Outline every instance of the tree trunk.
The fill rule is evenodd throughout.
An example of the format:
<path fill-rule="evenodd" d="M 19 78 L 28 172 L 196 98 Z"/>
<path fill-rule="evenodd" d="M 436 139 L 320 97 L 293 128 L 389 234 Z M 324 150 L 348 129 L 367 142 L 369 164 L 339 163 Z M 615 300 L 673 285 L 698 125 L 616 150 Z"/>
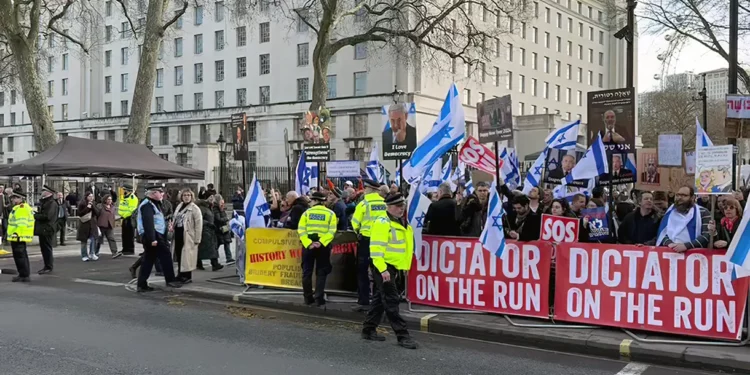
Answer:
<path fill-rule="evenodd" d="M 162 18 L 168 5 L 168 0 L 157 0 L 149 2 L 144 38 L 144 42 L 141 48 L 141 56 L 133 95 L 126 142 L 128 143 L 145 144 L 148 129 L 150 125 L 150 119 L 156 76 L 158 55 L 164 35 Z"/>
<path fill-rule="evenodd" d="M 27 40 L 19 35 L 9 35 L 9 40 L 14 59 L 18 69 L 20 82 L 26 107 L 29 114 L 36 143 L 36 150 L 42 152 L 54 146 L 57 142 L 57 135 L 55 131 L 51 114 L 49 113 L 47 97 L 42 87 L 42 84 L 36 70 L 35 54 Z"/>
<path fill-rule="evenodd" d="M 330 46 L 326 41 L 321 42 L 320 37 L 313 52 L 313 57 L 312 62 L 314 75 L 313 79 L 312 100 L 309 109 L 312 111 L 317 111 L 320 107 L 325 107 L 328 94 L 327 77 L 328 67 L 330 56 L 329 50 Z"/>

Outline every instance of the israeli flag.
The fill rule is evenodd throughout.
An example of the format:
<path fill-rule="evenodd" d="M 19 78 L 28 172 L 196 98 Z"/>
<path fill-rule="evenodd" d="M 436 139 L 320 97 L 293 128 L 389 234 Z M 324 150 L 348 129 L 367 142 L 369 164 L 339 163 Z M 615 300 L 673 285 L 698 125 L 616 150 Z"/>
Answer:
<path fill-rule="evenodd" d="M 561 183 L 563 185 L 569 184 L 576 180 L 587 180 L 609 172 L 608 165 L 606 156 L 606 152 L 600 135 L 599 134 L 582 158 Z"/>
<path fill-rule="evenodd" d="M 412 185 L 411 191 L 414 192 L 409 198 L 407 202 L 407 214 L 409 225 L 411 225 L 413 230 L 414 235 L 415 255 L 417 259 L 421 259 L 422 245 L 422 232 L 427 211 L 429 209 L 431 202 L 425 195 L 417 192 L 417 185 Z"/>
<path fill-rule="evenodd" d="M 480 236 L 480 241 L 484 249 L 498 257 L 502 257 L 506 246 L 506 242 L 503 228 L 502 219 L 505 214 L 501 198 L 494 181 L 490 189 L 490 201 L 485 226 Z"/>
<path fill-rule="evenodd" d="M 686 225 L 681 227 L 677 220 L 670 223 L 670 217 L 675 208 L 674 203 L 666 212 L 660 223 L 657 234 L 656 246 L 660 246 L 664 239 L 668 237 L 674 241 L 676 235 L 686 229 L 687 229 L 690 240 L 694 240 L 701 234 L 702 226 L 702 220 L 700 210 L 697 204 L 692 207 L 692 216 L 687 223 L 681 223 Z M 738 230 L 737 233 L 741 233 Z M 733 243 L 735 240 L 733 237 Z"/>
<path fill-rule="evenodd" d="M 447 161 L 444 165 L 441 172 L 442 179 L 441 184 L 446 182 L 450 184 L 451 190 L 455 192 L 457 186 L 454 182 L 452 176 L 452 155 L 450 155 Z"/>
<path fill-rule="evenodd" d="M 369 178 L 375 181 L 382 182 L 382 177 L 380 166 L 379 157 L 379 150 L 376 141 L 372 148 L 370 159 L 367 163 L 366 168 L 366 172 Z"/>
<path fill-rule="evenodd" d="M 457 167 L 454 172 L 452 179 L 457 184 L 464 181 L 465 179 L 466 168 L 466 164 L 462 161 L 459 160 Z"/>
<path fill-rule="evenodd" d="M 623 154 L 622 157 L 624 160 L 624 165 L 627 170 L 632 171 L 633 175 L 633 176 L 637 176 L 637 168 L 636 166 L 631 159 L 628 154 Z"/>
<path fill-rule="evenodd" d="M 466 195 L 470 195 L 474 193 L 474 188 L 473 184 L 472 179 L 469 179 L 466 184 L 465 187 Z"/>
<path fill-rule="evenodd" d="M 425 173 L 421 180 L 420 185 L 420 192 L 424 193 L 437 192 L 439 186 L 442 181 L 442 170 L 440 160 L 437 160 Z"/>
<path fill-rule="evenodd" d="M 448 151 L 462 140 L 465 135 L 465 125 L 464 110 L 459 96 L 459 92 L 454 82 L 451 86 L 441 110 L 440 114 L 429 133 L 425 138 L 420 141 L 409 160 L 404 163 L 402 177 L 410 184 L 415 182 L 423 175 L 426 170 L 438 160 Z"/>
<path fill-rule="evenodd" d="M 314 163 L 310 165 L 310 172 L 309 187 L 314 188 L 318 187 L 319 185 L 319 173 L 318 164 Z"/>
<path fill-rule="evenodd" d="M 742 218 L 738 225 L 737 231 L 728 247 L 726 258 L 729 262 L 735 266 L 732 279 L 735 279 L 750 276 L 750 228 L 748 224 L 750 220 L 750 205 L 746 204 Z"/>
<path fill-rule="evenodd" d="M 311 184 L 310 182 L 312 174 L 312 168 L 307 166 L 305 159 L 305 152 L 304 150 L 300 152 L 300 156 L 296 167 L 295 174 L 295 190 L 298 194 L 302 195 L 306 195 L 309 193 Z"/>
<path fill-rule="evenodd" d="M 516 188 L 520 183 L 520 176 L 519 169 L 517 163 L 517 158 L 514 157 L 515 151 L 511 148 L 504 148 L 499 157 L 503 160 L 503 165 L 501 168 L 501 174 L 508 188 L 512 190 Z"/>
<path fill-rule="evenodd" d="M 236 237 L 240 239 L 244 238 L 245 230 L 245 222 L 244 217 L 241 216 L 235 211 L 231 220 L 230 221 L 229 226 L 231 231 Z"/>
<path fill-rule="evenodd" d="M 528 195 L 532 188 L 538 187 L 541 180 L 545 161 L 547 156 L 547 149 L 545 148 L 540 154 L 530 169 L 527 173 L 524 181 L 523 194 Z"/>
<path fill-rule="evenodd" d="M 395 176 L 393 181 L 392 182 L 398 185 L 400 185 L 401 181 L 400 169 L 395 172 Z"/>
<path fill-rule="evenodd" d="M 703 129 L 696 115 L 696 149 L 703 147 L 712 147 L 713 143 Z"/>
<path fill-rule="evenodd" d="M 565 150 L 574 150 L 576 147 L 580 124 L 580 119 L 579 119 L 550 133 L 545 141 L 548 148 L 551 148 Z"/>
<path fill-rule="evenodd" d="M 245 228 L 262 227 L 266 227 L 265 215 L 270 215 L 270 208 L 265 198 L 265 195 L 260 184 L 257 180 L 255 174 L 248 189 L 246 198 L 244 202 L 245 222 Z"/>

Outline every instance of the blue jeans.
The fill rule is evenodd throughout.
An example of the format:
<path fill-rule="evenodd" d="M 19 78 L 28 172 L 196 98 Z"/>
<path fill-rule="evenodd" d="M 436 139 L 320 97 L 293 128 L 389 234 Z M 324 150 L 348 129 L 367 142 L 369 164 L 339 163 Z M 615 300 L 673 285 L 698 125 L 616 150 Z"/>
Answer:
<path fill-rule="evenodd" d="M 98 238 L 93 236 L 86 241 L 81 241 L 81 256 L 84 257 L 88 257 L 90 253 L 91 254 L 95 254 L 98 255 L 98 245 L 97 247 Z"/>

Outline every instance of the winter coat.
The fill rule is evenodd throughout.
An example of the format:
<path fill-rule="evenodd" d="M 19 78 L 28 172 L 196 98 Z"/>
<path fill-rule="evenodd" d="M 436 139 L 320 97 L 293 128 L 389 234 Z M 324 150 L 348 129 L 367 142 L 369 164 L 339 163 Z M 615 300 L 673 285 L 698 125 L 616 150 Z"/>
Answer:
<path fill-rule="evenodd" d="M 292 229 L 297 230 L 302 215 L 309 207 L 307 200 L 303 197 L 299 197 L 293 202 L 292 206 L 289 211 L 289 216 L 286 222 L 284 227 L 288 229 Z"/>
<path fill-rule="evenodd" d="M 203 221 L 202 234 L 198 250 L 198 260 L 202 260 L 218 258 L 218 242 L 216 234 L 216 228 L 214 215 L 212 209 L 206 201 L 199 201 L 198 206 L 201 212 Z"/>
<path fill-rule="evenodd" d="M 220 245 L 228 243 L 231 243 L 232 237 L 231 231 L 229 229 L 229 220 L 226 211 L 221 209 L 217 206 L 214 206 L 212 210 L 214 217 L 214 221 L 216 228 L 216 232 L 218 244 Z M 226 228 L 225 232 L 222 228 Z"/>
<path fill-rule="evenodd" d="M 97 205 L 97 225 L 101 228 L 115 228 L 115 213 L 117 209 L 113 204 L 108 210 L 103 204 Z"/>
<path fill-rule="evenodd" d="M 201 211 L 196 204 L 192 202 L 182 211 L 183 202 L 179 204 L 175 214 L 183 215 L 184 241 L 180 259 L 174 259 L 180 263 L 180 268 L 182 272 L 190 272 L 196 269 L 199 249 L 199 245 L 202 239 L 203 227 L 203 219 Z M 172 241 L 172 253 L 176 254 L 174 249 L 175 241 Z"/>
<path fill-rule="evenodd" d="M 87 241 L 90 237 L 98 237 L 100 233 L 97 224 L 99 214 L 99 210 L 94 202 L 92 202 L 92 208 L 89 208 L 85 202 L 82 202 L 78 207 L 79 218 L 91 212 L 91 219 L 84 223 L 79 221 L 79 226 L 77 230 L 76 240 L 83 242 Z"/>
<path fill-rule="evenodd" d="M 243 194 L 237 193 L 235 193 L 232 198 L 232 201 L 233 209 L 239 211 L 244 211 L 244 207 L 243 206 L 245 198 Z"/>
<path fill-rule="evenodd" d="M 486 219 L 487 209 L 487 204 L 483 205 L 474 193 L 466 198 L 465 202 L 464 202 L 459 222 L 462 235 L 470 237 L 479 237 L 483 229 L 484 221 Z"/>
<path fill-rule="evenodd" d="M 35 223 L 34 230 L 34 234 L 40 236 L 53 236 L 57 229 L 58 204 L 55 198 L 51 196 L 50 197 L 44 198 L 40 202 L 41 206 L 34 215 Z"/>
<path fill-rule="evenodd" d="M 457 211 L 457 203 L 452 197 L 446 196 L 431 204 L 428 209 L 424 220 L 427 227 L 426 234 L 429 234 L 443 236 L 460 236 L 461 233 L 456 213 Z"/>

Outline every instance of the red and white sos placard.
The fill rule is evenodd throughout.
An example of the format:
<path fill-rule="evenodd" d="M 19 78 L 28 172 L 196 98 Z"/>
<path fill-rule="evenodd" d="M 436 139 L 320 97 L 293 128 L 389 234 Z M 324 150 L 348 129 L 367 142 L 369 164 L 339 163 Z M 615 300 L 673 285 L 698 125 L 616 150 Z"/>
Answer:
<path fill-rule="evenodd" d="M 459 151 L 459 160 L 469 165 L 492 175 L 496 174 L 495 160 L 497 160 L 496 155 L 490 148 L 482 144 L 476 138 L 469 136 L 466 139 L 463 145 Z M 499 168 L 502 168 L 503 162 L 501 159 Z"/>
<path fill-rule="evenodd" d="M 545 241 L 553 241 L 558 243 L 569 242 L 577 242 L 579 234 L 579 220 L 576 218 L 563 217 L 545 214 L 543 213 L 540 236 L 540 240 Z"/>

